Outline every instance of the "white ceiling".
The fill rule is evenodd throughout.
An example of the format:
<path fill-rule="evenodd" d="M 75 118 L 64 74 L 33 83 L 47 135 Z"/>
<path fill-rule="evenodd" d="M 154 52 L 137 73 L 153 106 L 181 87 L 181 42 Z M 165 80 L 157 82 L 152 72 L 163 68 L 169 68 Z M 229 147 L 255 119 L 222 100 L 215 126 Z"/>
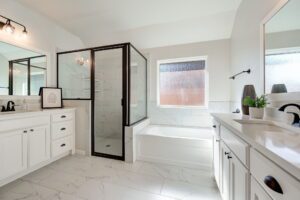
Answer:
<path fill-rule="evenodd" d="M 140 48 L 145 48 L 202 41 L 230 38 L 236 12 L 241 0 L 47 0 L 17 0 L 22 4 L 45 15 L 79 37 L 89 46 L 95 46 L 105 44 L 120 42 L 132 42 Z"/>

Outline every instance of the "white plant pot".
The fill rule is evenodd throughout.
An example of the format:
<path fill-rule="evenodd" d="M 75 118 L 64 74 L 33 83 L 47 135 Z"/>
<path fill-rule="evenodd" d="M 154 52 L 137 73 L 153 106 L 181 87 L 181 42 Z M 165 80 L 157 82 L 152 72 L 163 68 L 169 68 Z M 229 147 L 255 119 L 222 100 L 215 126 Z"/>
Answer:
<path fill-rule="evenodd" d="M 257 119 L 263 119 L 264 115 L 264 108 L 260 108 L 250 107 L 249 110 L 250 118 Z"/>

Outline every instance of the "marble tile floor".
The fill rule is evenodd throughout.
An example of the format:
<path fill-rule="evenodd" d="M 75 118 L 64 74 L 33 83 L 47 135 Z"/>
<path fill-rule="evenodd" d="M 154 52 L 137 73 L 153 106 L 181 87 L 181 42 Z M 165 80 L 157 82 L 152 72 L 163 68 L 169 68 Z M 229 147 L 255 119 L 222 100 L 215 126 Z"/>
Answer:
<path fill-rule="evenodd" d="M 210 171 L 184 168 L 175 166 L 141 162 L 137 162 L 133 164 L 96 157 L 91 157 L 75 155 L 66 157 L 11 183 L 0 188 L 0 199 L 3 200 L 219 200 L 221 199 Z"/>

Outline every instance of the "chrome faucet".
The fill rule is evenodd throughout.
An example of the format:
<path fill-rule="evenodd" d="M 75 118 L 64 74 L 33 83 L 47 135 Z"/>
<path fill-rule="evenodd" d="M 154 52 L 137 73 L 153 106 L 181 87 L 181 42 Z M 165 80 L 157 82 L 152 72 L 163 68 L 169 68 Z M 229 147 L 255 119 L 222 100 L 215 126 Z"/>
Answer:
<path fill-rule="evenodd" d="M 292 112 L 288 112 L 286 113 L 292 114 L 294 115 L 294 119 L 292 125 L 300 127 L 300 118 L 298 113 Z M 300 105 L 292 103 L 291 104 L 287 104 L 282 106 L 282 107 L 279 108 L 279 112 L 280 111 L 284 112 L 287 107 L 293 106 L 298 108 L 300 112 Z"/>
<path fill-rule="evenodd" d="M 15 111 L 15 103 L 12 101 L 8 101 L 7 104 L 6 109 L 4 105 L 2 107 L 1 112 L 6 112 Z"/>

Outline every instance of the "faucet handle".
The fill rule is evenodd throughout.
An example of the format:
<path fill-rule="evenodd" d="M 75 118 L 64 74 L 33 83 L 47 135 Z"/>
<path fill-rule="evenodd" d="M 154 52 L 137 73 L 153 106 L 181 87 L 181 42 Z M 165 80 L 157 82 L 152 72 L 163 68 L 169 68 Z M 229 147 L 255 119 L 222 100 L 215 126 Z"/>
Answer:
<path fill-rule="evenodd" d="M 293 114 L 294 116 L 294 120 L 292 124 L 293 125 L 295 125 L 300 124 L 300 117 L 298 113 L 292 112 L 286 112 L 289 114 Z"/>

